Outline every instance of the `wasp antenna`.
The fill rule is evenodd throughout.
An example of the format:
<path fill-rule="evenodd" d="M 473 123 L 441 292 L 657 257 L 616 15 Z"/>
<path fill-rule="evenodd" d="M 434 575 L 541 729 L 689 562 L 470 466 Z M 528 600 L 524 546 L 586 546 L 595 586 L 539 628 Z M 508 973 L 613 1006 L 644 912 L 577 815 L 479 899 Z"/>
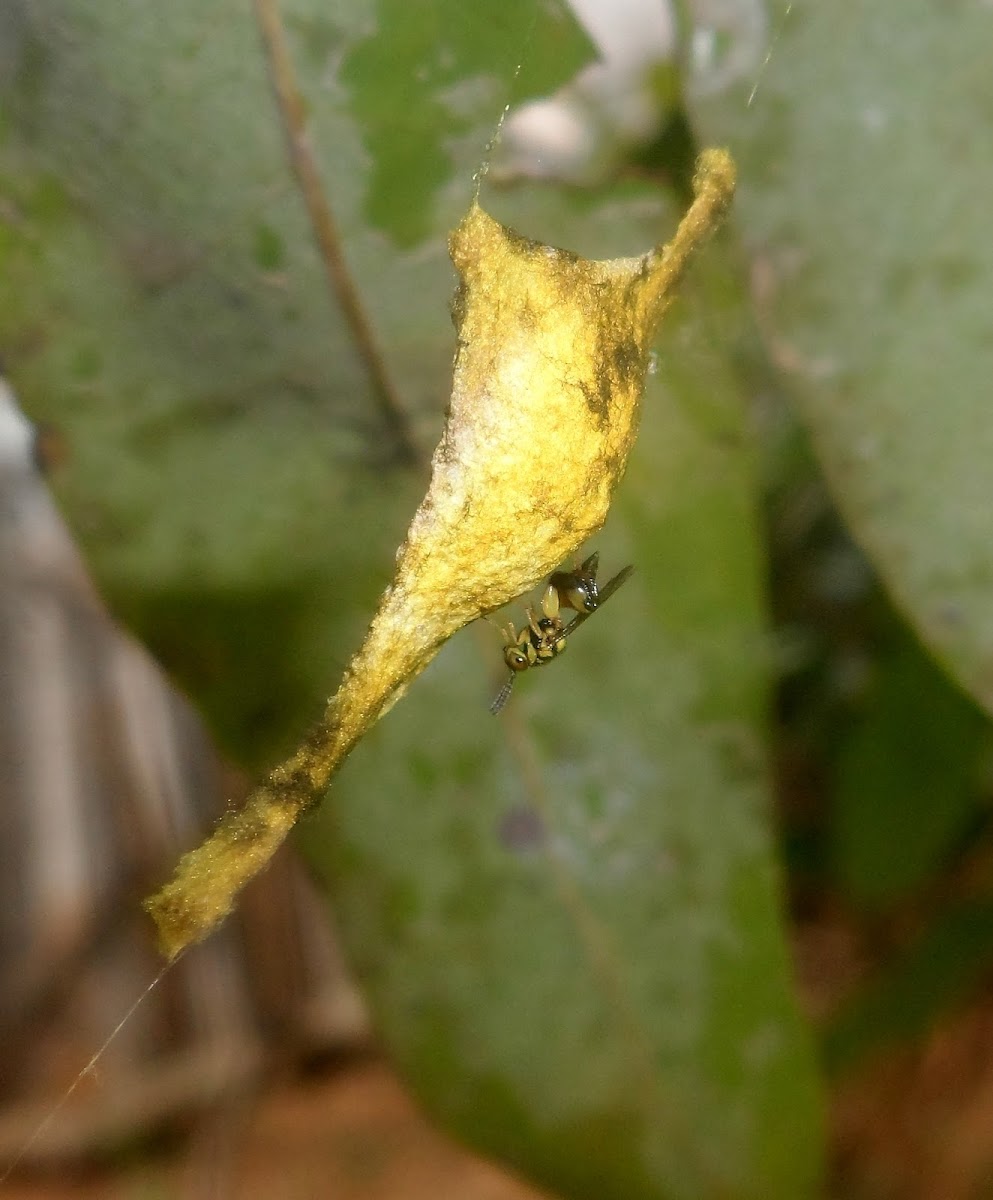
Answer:
<path fill-rule="evenodd" d="M 491 704 L 489 708 L 490 713 L 495 716 L 499 714 L 505 705 L 511 693 L 516 676 L 512 672 L 503 686 Z"/>

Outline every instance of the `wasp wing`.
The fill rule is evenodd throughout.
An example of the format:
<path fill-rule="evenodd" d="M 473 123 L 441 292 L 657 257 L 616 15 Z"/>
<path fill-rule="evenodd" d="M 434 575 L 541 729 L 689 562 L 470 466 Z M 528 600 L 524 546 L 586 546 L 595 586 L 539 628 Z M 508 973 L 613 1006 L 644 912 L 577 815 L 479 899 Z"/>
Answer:
<path fill-rule="evenodd" d="M 604 585 L 598 592 L 598 608 L 591 611 L 580 611 L 558 635 L 553 639 L 552 644 L 556 644 L 571 635 L 581 625 L 592 616 L 621 585 L 630 577 L 634 569 L 634 565 L 628 565 L 619 572 Z"/>

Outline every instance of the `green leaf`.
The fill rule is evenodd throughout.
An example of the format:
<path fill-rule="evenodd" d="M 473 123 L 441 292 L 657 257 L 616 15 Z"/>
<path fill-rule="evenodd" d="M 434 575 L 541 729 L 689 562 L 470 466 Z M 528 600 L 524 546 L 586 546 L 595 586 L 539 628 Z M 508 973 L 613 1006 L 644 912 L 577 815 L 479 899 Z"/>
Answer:
<path fill-rule="evenodd" d="M 865 713 L 841 748 L 833 814 L 834 867 L 851 895 L 865 905 L 881 905 L 923 883 L 939 866 L 978 815 L 982 803 L 981 768 L 989 750 L 989 724 L 983 713 L 942 674 L 917 646 L 905 640 L 880 662 L 879 675 L 865 702 Z"/>
<path fill-rule="evenodd" d="M 563 10 L 552 4 L 536 9 L 533 0 L 510 0 L 468 7 L 445 0 L 377 0 L 376 32 L 352 45 L 342 64 L 341 80 L 350 92 L 350 107 L 359 124 L 373 166 L 363 210 L 370 225 L 388 232 L 401 247 L 417 243 L 432 231 L 431 207 L 438 192 L 457 172 L 452 146 L 455 139 L 478 136 L 477 114 L 481 95 L 489 95 L 493 121 L 505 102 L 506 82 L 520 65 L 521 76 L 515 80 L 515 101 L 535 93 L 535 85 L 548 92 L 566 82 L 594 54 L 590 43 Z"/>
<path fill-rule="evenodd" d="M 424 474 L 404 468 L 355 346 L 333 303 L 285 149 L 251 5 L 235 0 L 134 5 L 124 22 L 114 0 L 66 0 L 41 6 L 17 2 L 0 7 L 0 190 L 4 204 L 0 227 L 0 314 L 8 366 L 29 413 L 62 429 L 72 453 L 55 483 L 105 594 L 203 706 L 230 750 L 257 768 L 270 763 L 317 710 L 356 642 L 424 485 Z M 455 340 L 447 312 L 453 281 L 445 240 L 471 193 L 472 174 L 507 96 L 508 54 L 528 51 L 530 87 L 555 86 L 586 42 L 553 3 L 514 25 L 501 5 L 434 4 L 430 12 L 445 73 L 423 80 L 415 97 L 398 98 L 406 77 L 389 59 L 425 14 L 423 5 L 394 12 L 294 0 L 281 6 L 344 249 L 406 406 L 411 436 L 431 445 L 440 427 Z M 416 255 L 397 255 L 366 222 L 363 205 L 382 205 L 385 194 L 397 199 L 420 240 Z M 370 139 L 368 105 L 377 86 L 396 118 L 370 175 L 363 143 Z M 409 120 L 433 138 L 438 164 L 428 177 L 404 156 Z M 351 64 L 350 95 L 326 86 L 342 56 Z M 389 48 L 372 75 L 355 66 L 374 44 Z"/>
<path fill-rule="evenodd" d="M 484 672 L 468 635 L 455 641 L 355 755 L 306 834 L 312 856 L 334 894 L 354 961 L 368 986 L 379 1027 L 420 1097 L 455 1131 L 568 1197 L 813 1196 L 819 1157 L 817 1101 L 809 1050 L 790 995 L 769 836 L 763 721 L 762 604 L 749 449 L 732 375 L 698 369 L 719 326 L 727 288 L 712 262 L 709 279 L 665 329 L 659 380 L 646 401 L 644 427 L 613 523 L 599 545 L 604 573 L 633 560 L 638 572 L 583 628 L 551 667 L 523 678 L 501 719 L 485 715 L 502 672 Z M 487 657 L 498 664 L 497 631 L 482 630 Z"/>
<path fill-rule="evenodd" d="M 716 251 L 684 305 L 671 314 L 659 375 L 613 529 L 599 546 L 605 571 L 633 560 L 638 573 L 578 635 L 553 669 L 523 680 L 504 720 L 485 710 L 502 677 L 497 633 L 462 634 L 360 749 L 305 834 L 339 899 L 340 920 L 389 1047 L 418 1091 L 452 1129 L 571 1197 L 804 1197 L 815 1193 L 820 1153 L 818 1098 L 810 1045 L 792 996 L 771 841 L 762 713 L 766 672 L 754 481 L 737 380 L 715 350 L 741 317 Z M 330 689 L 389 570 L 424 478 L 401 467 L 359 357 L 331 302 L 285 153 L 249 7 L 234 1 L 131 4 L 126 22 L 114 0 L 25 1 L 0 7 L 1 314 L 14 379 L 32 414 L 62 425 L 73 451 L 59 491 L 105 590 L 192 690 L 243 760 L 268 761 Z M 447 315 L 452 276 L 443 236 L 459 216 L 503 98 L 487 55 L 496 5 L 447 45 L 456 57 L 393 123 L 377 119 L 373 98 L 404 91 L 391 73 L 390 24 L 369 30 L 387 17 L 413 37 L 406 11 L 286 0 L 283 10 L 319 156 L 350 264 L 418 439 L 430 446 L 440 426 L 454 341 Z M 501 198 L 501 217 L 591 254 L 638 253 L 662 238 L 678 216 L 642 184 L 576 202 L 550 192 Z M 542 60 L 526 90 L 554 87 L 560 18 L 544 5 L 520 36 Z M 464 30 L 466 5 L 452 1 L 437 28 Z M 407 121 L 422 139 L 412 156 Z"/>
<path fill-rule="evenodd" d="M 769 62 L 757 51 L 739 86 L 695 106 L 707 138 L 730 143 L 742 169 L 737 218 L 760 268 L 759 308 L 773 355 L 789 375 L 840 508 L 902 609 L 941 661 L 987 709 L 993 711 L 993 515 L 989 487 L 993 432 L 989 390 L 993 361 L 989 316 L 993 292 L 993 240 L 989 235 L 989 197 L 993 190 L 993 157 L 987 151 L 993 84 L 987 53 L 993 36 L 993 12 L 987 4 L 945 6 L 922 0 L 826 4 L 811 1 L 773 6 Z"/>
<path fill-rule="evenodd" d="M 993 906 L 988 899 L 958 905 L 943 916 L 885 972 L 861 991 L 832 1022 L 824 1038 L 824 1056 L 829 1070 L 836 1075 L 854 1066 L 866 1055 L 896 1041 L 904 1041 L 923 1036 L 939 1016 L 964 999 L 988 976 L 993 950 Z"/>

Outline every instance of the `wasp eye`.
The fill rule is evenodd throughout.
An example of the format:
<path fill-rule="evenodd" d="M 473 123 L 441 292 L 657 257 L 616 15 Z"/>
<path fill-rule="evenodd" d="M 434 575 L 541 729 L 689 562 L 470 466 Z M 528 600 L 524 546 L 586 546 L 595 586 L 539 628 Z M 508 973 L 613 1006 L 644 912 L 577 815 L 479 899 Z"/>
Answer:
<path fill-rule="evenodd" d="M 523 670 L 530 664 L 526 653 L 514 647 L 509 647 L 505 656 L 507 664 L 514 670 Z"/>
<path fill-rule="evenodd" d="M 598 592 L 594 581 L 584 581 L 574 588 L 570 596 L 572 605 L 577 611 L 594 612 L 598 605 Z"/>

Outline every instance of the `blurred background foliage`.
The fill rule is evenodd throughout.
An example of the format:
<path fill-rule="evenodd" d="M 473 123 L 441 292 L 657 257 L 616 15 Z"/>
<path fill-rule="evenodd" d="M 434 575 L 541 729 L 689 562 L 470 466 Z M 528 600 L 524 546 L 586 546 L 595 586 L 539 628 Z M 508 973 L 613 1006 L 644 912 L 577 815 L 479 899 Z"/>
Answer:
<path fill-rule="evenodd" d="M 597 31 L 553 4 L 286 0 L 282 12 L 318 158 L 357 286 L 404 404 L 403 443 L 377 406 L 362 360 L 336 310 L 290 170 L 252 13 L 235 1 L 131 5 L 126 23 L 111 0 L 13 1 L 0 10 L 0 329 L 8 369 L 31 416 L 60 426 L 72 451 L 55 482 L 107 597 L 196 699 L 229 753 L 258 770 L 295 741 L 353 650 L 425 483 L 424 461 L 441 427 L 453 348 L 445 235 L 464 209 L 498 113 L 514 106 L 483 202 L 523 232 L 592 256 L 639 253 L 674 228 L 699 146 L 730 144 L 742 179 L 731 231 L 696 264 L 661 339 L 639 444 L 599 548 L 606 571 L 632 560 L 638 574 L 550 672 L 523 681 L 505 721 L 485 714 L 501 675 L 496 634 L 458 637 L 360 751 L 303 837 L 330 890 L 381 1031 L 410 1082 L 449 1127 L 570 1197 L 815 1195 L 823 1145 L 812 1031 L 838 1106 L 845 1084 L 894 1045 L 921 1045 L 949 1015 L 988 1001 L 993 949 L 990 800 L 993 783 L 993 548 L 989 195 L 993 166 L 983 136 L 993 110 L 989 6 L 914 2 L 674 4 L 668 50 L 651 42 L 606 85 L 589 72 Z M 532 155 L 537 128 L 580 132 L 572 156 Z M 558 125 L 527 126 L 517 106 L 555 95 Z M 798 1016 L 787 953 L 792 941 L 807 1021 Z M 784 864 L 793 924 L 783 929 L 780 864 Z"/>

